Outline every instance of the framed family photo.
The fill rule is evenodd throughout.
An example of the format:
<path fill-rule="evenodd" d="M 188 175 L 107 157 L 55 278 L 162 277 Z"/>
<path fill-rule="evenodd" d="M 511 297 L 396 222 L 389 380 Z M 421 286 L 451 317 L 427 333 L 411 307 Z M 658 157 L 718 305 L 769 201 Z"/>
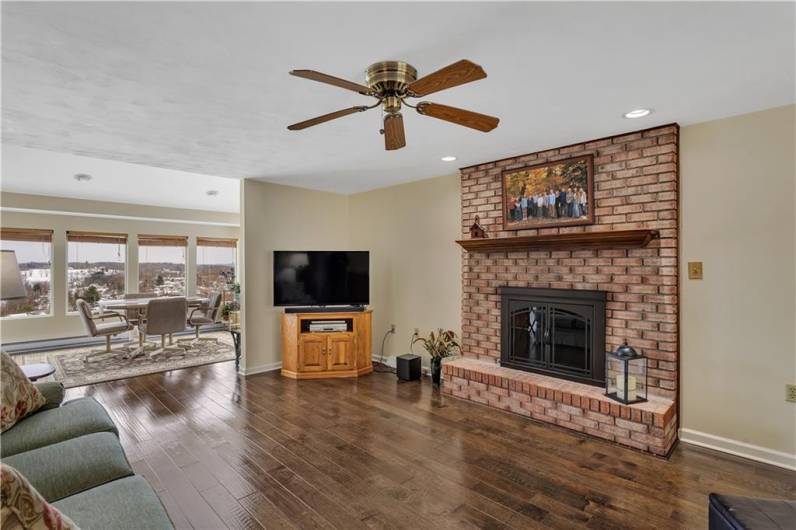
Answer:
<path fill-rule="evenodd" d="M 593 170 L 593 155 L 590 154 L 521 168 L 504 171 L 502 175 L 502 190 L 504 219 L 503 226 L 504 230 L 582 225 L 594 223 Z"/>

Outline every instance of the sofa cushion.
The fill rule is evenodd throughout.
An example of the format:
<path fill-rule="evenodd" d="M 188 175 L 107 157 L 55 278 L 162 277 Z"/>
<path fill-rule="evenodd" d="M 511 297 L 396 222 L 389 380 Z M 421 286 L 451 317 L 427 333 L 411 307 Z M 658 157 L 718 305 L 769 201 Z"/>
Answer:
<path fill-rule="evenodd" d="M 136 530 L 145 529 L 150 530 L 173 529 L 173 525 L 155 492 L 141 476 L 132 476 L 117 480 L 55 502 L 53 505 L 69 517 L 84 530 Z"/>
<path fill-rule="evenodd" d="M 0 466 L 0 495 L 2 499 L 0 509 L 0 517 L 3 529 L 24 530 L 80 530 L 75 523 L 56 508 L 44 500 L 19 471 L 3 462 Z"/>
<path fill-rule="evenodd" d="M 66 402 L 63 406 L 53 409 L 40 411 L 26 418 L 7 431 L 3 433 L 0 442 L 0 454 L 3 458 L 88 434 L 99 432 L 111 432 L 118 435 L 116 427 L 104 408 L 93 397 L 84 397 Z"/>
<path fill-rule="evenodd" d="M 120 478 L 132 475 L 133 473 L 118 439 L 114 434 L 106 432 L 90 434 L 18 454 L 5 458 L 4 462 L 16 468 L 49 503 Z"/>
<path fill-rule="evenodd" d="M 45 405 L 39 410 L 44 410 L 60 406 L 64 398 L 65 393 L 65 389 L 63 384 L 59 382 L 38 382 L 33 384 L 45 398 Z"/>
<path fill-rule="evenodd" d="M 3 352 L 0 355 L 0 378 L 3 384 L 0 390 L 0 432 L 5 432 L 23 418 L 41 408 L 46 402 L 45 398 L 33 384 L 29 381 L 15 361 L 7 353 Z"/>

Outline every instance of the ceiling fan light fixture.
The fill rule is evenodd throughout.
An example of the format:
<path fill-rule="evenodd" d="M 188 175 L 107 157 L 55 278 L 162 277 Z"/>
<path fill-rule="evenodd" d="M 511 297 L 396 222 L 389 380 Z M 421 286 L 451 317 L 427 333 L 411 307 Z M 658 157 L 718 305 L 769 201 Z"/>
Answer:
<path fill-rule="evenodd" d="M 457 158 L 456 156 L 448 155 L 446 156 L 441 157 L 441 160 L 445 162 L 452 162 L 458 159 Z"/>
<path fill-rule="evenodd" d="M 646 117 L 652 113 L 652 109 L 646 108 L 638 108 L 625 113 L 623 117 L 627 119 L 636 119 Z"/>
<path fill-rule="evenodd" d="M 349 90 L 376 99 L 372 105 L 352 107 L 329 113 L 307 120 L 289 125 L 287 130 L 296 131 L 381 106 L 382 114 L 382 128 L 380 132 L 385 136 L 385 149 L 389 151 L 403 148 L 406 144 L 402 112 L 404 106 L 415 110 L 418 114 L 446 121 L 483 132 L 489 132 L 498 125 L 499 119 L 488 115 L 424 101 L 412 105 L 406 99 L 417 98 L 485 78 L 486 74 L 481 66 L 466 60 L 461 60 L 419 78 L 416 69 L 404 61 L 383 61 L 370 65 L 365 72 L 365 85 L 312 70 L 301 69 L 289 71 L 291 75 Z"/>

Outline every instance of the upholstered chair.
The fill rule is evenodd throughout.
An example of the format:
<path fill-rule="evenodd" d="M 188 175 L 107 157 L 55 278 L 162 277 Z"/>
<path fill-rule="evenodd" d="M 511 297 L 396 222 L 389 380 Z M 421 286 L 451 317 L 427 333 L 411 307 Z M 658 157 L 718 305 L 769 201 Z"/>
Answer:
<path fill-rule="evenodd" d="M 215 324 L 218 318 L 221 304 L 222 296 L 218 291 L 210 294 L 207 305 L 193 310 L 188 317 L 188 324 L 195 328 L 195 340 L 208 340 L 217 342 L 218 338 L 200 338 L 199 330 L 201 326 Z"/>
<path fill-rule="evenodd" d="M 125 311 L 129 322 L 135 326 L 137 326 L 141 320 L 143 320 L 145 316 L 145 311 L 140 311 L 136 309 L 129 309 Z M 145 292 L 143 293 L 128 293 L 124 294 L 124 299 L 128 300 L 135 299 L 154 298 L 158 295 L 154 292 Z"/>
<path fill-rule="evenodd" d="M 166 336 L 169 336 L 169 345 L 173 344 L 172 334 L 186 329 L 185 317 L 187 310 L 186 297 L 165 297 L 148 300 L 146 314 L 146 320 L 139 324 L 140 336 L 139 334 L 140 345 L 143 351 L 143 345 L 146 335 L 161 335 L 161 348 L 151 352 L 149 355 L 153 356 L 164 351 L 184 349 L 178 346 L 173 348 L 166 348 Z"/>
<path fill-rule="evenodd" d="M 90 306 L 85 300 L 79 299 L 76 302 L 77 309 L 88 336 L 93 337 L 104 336 L 106 340 L 106 344 L 105 353 L 111 352 L 111 340 L 112 336 L 129 331 L 133 328 L 125 315 L 111 311 L 107 311 L 101 314 L 93 314 Z M 110 319 L 118 319 L 114 321 L 104 322 Z"/>

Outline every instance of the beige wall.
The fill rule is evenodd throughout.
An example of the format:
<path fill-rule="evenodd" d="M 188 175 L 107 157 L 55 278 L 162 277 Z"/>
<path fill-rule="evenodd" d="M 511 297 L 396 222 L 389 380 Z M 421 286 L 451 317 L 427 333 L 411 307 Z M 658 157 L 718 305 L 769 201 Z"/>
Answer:
<path fill-rule="evenodd" d="M 785 383 L 796 383 L 796 344 L 795 337 L 796 267 L 794 261 L 796 230 L 794 183 L 796 179 L 794 124 L 795 106 L 789 106 L 681 128 L 682 271 L 681 286 L 682 335 L 681 342 L 682 376 L 681 424 L 684 438 L 703 443 L 775 460 L 790 457 L 791 465 L 796 465 L 796 404 L 785 402 Z M 704 280 L 688 280 L 685 272 L 687 261 L 704 261 Z M 739 445 L 732 442 L 758 446 L 769 451 Z"/>
<path fill-rule="evenodd" d="M 242 185 L 242 276 L 244 315 L 244 365 L 246 373 L 275 368 L 281 360 L 280 316 L 283 310 L 272 305 L 272 250 L 306 249 L 321 250 L 368 250 L 371 254 L 371 306 L 373 310 L 373 353 L 378 356 L 382 339 L 391 324 L 396 324 L 396 335 L 387 338 L 385 356 L 407 353 L 412 330 L 417 327 L 424 331 L 438 326 L 459 331 L 461 299 L 461 251 L 454 241 L 459 233 L 459 176 L 451 175 L 349 196 L 247 180 Z"/>
<path fill-rule="evenodd" d="M 243 332 L 244 337 L 242 366 L 245 374 L 275 368 L 281 361 L 280 317 L 282 309 L 273 307 L 272 262 L 273 250 L 338 250 L 349 249 L 348 218 L 348 197 L 341 195 L 249 180 L 243 180 L 241 187 L 241 269 Z"/>
<path fill-rule="evenodd" d="M 785 383 L 796 381 L 796 266 L 793 259 L 796 242 L 794 147 L 794 106 L 681 128 L 682 271 L 688 261 L 703 260 L 706 274 L 702 281 L 681 280 L 682 341 L 681 420 L 685 439 L 789 466 L 796 451 L 796 405 L 784 402 Z M 371 304 L 374 310 L 374 355 L 378 355 L 382 337 L 391 324 L 396 324 L 397 334 L 388 338 L 384 352 L 388 357 L 405 352 L 414 327 L 424 330 L 438 326 L 459 329 L 461 305 L 461 253 L 453 242 L 459 235 L 459 177 L 452 175 L 354 195 L 349 197 L 247 181 L 242 188 L 245 280 L 247 368 L 253 371 L 280 362 L 279 313 L 271 304 L 271 250 L 282 248 L 352 248 L 372 251 Z"/>
<path fill-rule="evenodd" d="M 199 224 L 200 220 L 237 225 L 239 218 L 237 214 L 230 214 L 124 204 L 6 193 L 0 193 L 0 225 L 8 227 L 53 229 L 51 292 L 51 316 L 0 319 L 0 343 L 5 344 L 15 342 L 79 336 L 85 334 L 77 314 L 67 314 L 66 230 L 128 233 L 126 283 L 128 292 L 137 292 L 137 234 L 156 234 L 189 236 L 188 256 L 195 255 L 196 236 L 219 237 L 239 237 L 238 226 L 228 226 Z M 195 291 L 195 261 L 189 259 L 186 282 L 189 293 Z"/>
<path fill-rule="evenodd" d="M 459 335 L 461 330 L 461 248 L 453 242 L 460 237 L 460 177 L 455 174 L 353 195 L 350 198 L 351 241 L 354 247 L 371 250 L 371 295 L 373 314 L 374 357 L 379 356 L 382 341 L 391 324 L 396 324 L 396 334 L 387 337 L 383 355 L 391 357 L 409 352 L 409 341 L 414 329 L 419 328 L 423 334 L 434 328 L 454 329 Z M 423 353 L 422 347 L 415 347 L 415 353 Z M 428 362 L 424 354 L 424 365 Z"/>

